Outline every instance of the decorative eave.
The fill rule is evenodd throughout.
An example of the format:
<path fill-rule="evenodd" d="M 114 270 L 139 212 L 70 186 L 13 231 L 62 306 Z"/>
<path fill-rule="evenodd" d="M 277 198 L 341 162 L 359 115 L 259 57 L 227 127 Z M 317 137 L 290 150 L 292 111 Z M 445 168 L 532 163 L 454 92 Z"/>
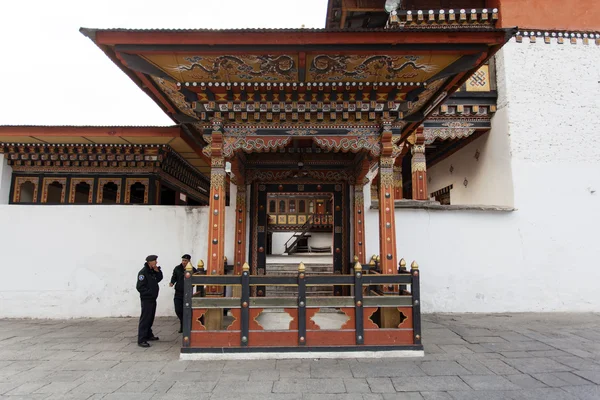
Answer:
<path fill-rule="evenodd" d="M 386 27 L 391 29 L 411 27 L 445 29 L 452 28 L 475 28 L 486 29 L 493 28 L 499 17 L 498 8 L 489 9 L 485 8 L 483 9 L 468 9 L 412 10 L 398 10 L 390 13 Z"/>
<path fill-rule="evenodd" d="M 405 138 L 443 101 L 454 91 L 513 34 L 513 30 L 484 29 L 457 24 L 448 27 L 433 26 L 425 30 L 418 26 L 395 30 L 386 29 L 356 30 L 100 30 L 81 29 L 82 33 L 93 39 L 120 66 L 136 76 L 172 117 L 194 132 L 197 140 L 209 132 L 211 118 L 225 119 L 225 127 L 272 127 L 326 129 L 340 125 L 378 125 L 382 119 L 393 118 L 394 124 Z"/>
<path fill-rule="evenodd" d="M 600 32 L 582 31 L 569 31 L 547 30 L 542 30 L 530 28 L 521 28 L 515 35 L 515 39 L 517 43 L 523 43 L 524 39 L 529 39 L 530 43 L 544 42 L 546 44 L 566 44 L 564 43 L 589 45 L 590 43 L 594 43 L 600 46 Z"/>
<path fill-rule="evenodd" d="M 118 149 L 125 149 L 151 145 L 168 145 L 181 155 L 188 163 L 200 173 L 205 173 L 209 170 L 207 162 L 201 152 L 201 146 L 186 130 L 179 126 L 154 127 L 146 126 L 135 127 L 131 126 L 0 126 L 0 144 L 14 144 L 21 147 L 38 146 L 54 146 L 58 148 L 69 147 L 87 149 L 98 147 Z"/>

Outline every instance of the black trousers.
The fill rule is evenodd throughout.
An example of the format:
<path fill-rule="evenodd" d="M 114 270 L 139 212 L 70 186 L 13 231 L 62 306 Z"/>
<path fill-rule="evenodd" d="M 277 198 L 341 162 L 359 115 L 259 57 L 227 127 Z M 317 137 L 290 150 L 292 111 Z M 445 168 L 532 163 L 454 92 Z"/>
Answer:
<path fill-rule="evenodd" d="M 182 330 L 183 322 L 183 301 L 184 303 L 183 297 L 174 297 L 174 306 L 175 312 L 180 322 L 180 330 Z"/>
<path fill-rule="evenodd" d="M 138 343 L 144 342 L 149 338 L 154 336 L 152 329 L 153 322 L 154 322 L 157 303 L 156 300 L 146 299 L 141 299 L 141 313 L 139 322 L 138 335 Z"/>

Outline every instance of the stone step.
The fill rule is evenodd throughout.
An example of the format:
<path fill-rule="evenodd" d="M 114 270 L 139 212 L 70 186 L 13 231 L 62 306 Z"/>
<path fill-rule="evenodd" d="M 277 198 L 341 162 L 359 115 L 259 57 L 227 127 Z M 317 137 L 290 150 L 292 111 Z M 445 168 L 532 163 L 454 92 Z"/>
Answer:
<path fill-rule="evenodd" d="M 282 273 L 290 273 L 297 274 L 298 270 L 298 264 L 267 264 L 266 269 L 268 275 L 276 275 Z M 323 273 L 327 273 L 331 274 L 333 271 L 333 264 L 305 264 L 305 273 L 308 274 Z"/>

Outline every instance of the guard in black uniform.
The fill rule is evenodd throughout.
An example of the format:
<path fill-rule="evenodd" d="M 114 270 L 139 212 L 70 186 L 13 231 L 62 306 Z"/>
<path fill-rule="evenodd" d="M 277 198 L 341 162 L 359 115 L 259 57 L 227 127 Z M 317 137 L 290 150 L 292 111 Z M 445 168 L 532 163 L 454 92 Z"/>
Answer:
<path fill-rule="evenodd" d="M 141 347 L 150 347 L 149 341 L 160 340 L 152 333 L 152 327 L 155 316 L 157 302 L 156 302 L 159 292 L 159 283 L 163 278 L 163 274 L 160 267 L 156 265 L 158 256 L 151 255 L 146 258 L 146 262 L 138 274 L 136 288 L 140 294 L 141 304 L 141 314 L 139 322 L 138 337 L 138 345 Z"/>
<path fill-rule="evenodd" d="M 180 326 L 179 333 L 182 333 L 183 321 L 183 313 L 184 291 L 184 281 L 185 269 L 191 258 L 190 254 L 186 254 L 182 256 L 182 261 L 179 265 L 174 268 L 171 280 L 169 286 L 175 288 L 174 300 L 174 304 L 175 312 L 180 321 Z M 192 266 L 193 272 L 194 274 L 198 271 Z"/>

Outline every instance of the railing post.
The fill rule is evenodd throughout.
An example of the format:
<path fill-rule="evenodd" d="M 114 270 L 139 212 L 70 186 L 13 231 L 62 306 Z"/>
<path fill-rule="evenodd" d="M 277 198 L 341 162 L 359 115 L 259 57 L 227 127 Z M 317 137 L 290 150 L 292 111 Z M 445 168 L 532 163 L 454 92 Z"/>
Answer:
<path fill-rule="evenodd" d="M 193 269 L 191 264 L 189 262 L 185 268 L 184 281 L 184 299 L 182 340 L 182 347 L 190 347 L 191 332 L 192 314 L 192 290 L 193 292 L 192 277 Z M 201 263 L 203 269 L 203 262 L 199 260 L 198 266 L 200 269 Z"/>
<path fill-rule="evenodd" d="M 205 269 L 204 262 L 201 260 L 200 260 L 197 265 L 197 274 L 204 275 L 206 275 L 206 271 Z M 199 289 L 198 287 L 196 291 L 198 293 L 200 293 L 200 297 L 205 297 L 205 289 L 204 285 L 199 285 Z"/>
<path fill-rule="evenodd" d="M 411 289 L 413 304 L 413 322 L 414 344 L 421 345 L 421 323 L 420 300 L 420 280 L 419 267 L 416 261 L 413 261 L 411 265 L 411 276 L 412 280 L 411 285 Z"/>
<path fill-rule="evenodd" d="M 306 343 L 306 292 L 305 269 L 305 265 L 301 262 L 298 268 L 298 304 L 297 312 L 298 324 L 298 342 L 299 346 L 304 346 Z"/>
<path fill-rule="evenodd" d="M 241 288 L 241 333 L 241 339 L 240 337 L 242 347 L 248 346 L 249 338 L 249 317 L 250 295 L 249 274 L 250 268 L 247 262 L 242 267 L 242 273 L 240 278 Z"/>
<path fill-rule="evenodd" d="M 402 258 L 399 263 L 398 274 L 405 274 L 407 273 L 406 268 L 406 261 Z M 400 285 L 399 288 L 399 295 L 403 295 L 406 291 L 407 289 L 406 285 Z"/>
<path fill-rule="evenodd" d="M 364 338 L 363 303 L 362 280 L 362 266 L 358 261 L 354 267 L 354 272 L 355 286 L 354 290 L 355 310 L 355 326 L 356 344 L 360 345 L 364 344 Z"/>

